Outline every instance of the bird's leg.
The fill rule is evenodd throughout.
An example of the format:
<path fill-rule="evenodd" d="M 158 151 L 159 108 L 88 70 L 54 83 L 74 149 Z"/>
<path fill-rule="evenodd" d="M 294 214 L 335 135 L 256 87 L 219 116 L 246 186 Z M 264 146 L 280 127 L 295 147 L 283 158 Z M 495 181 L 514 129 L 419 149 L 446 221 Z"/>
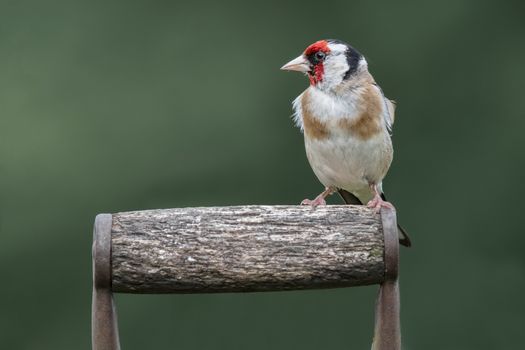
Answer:
<path fill-rule="evenodd" d="M 369 185 L 374 193 L 374 198 L 367 203 L 367 207 L 370 208 L 374 208 L 376 212 L 379 212 L 382 207 L 392 209 L 394 209 L 394 206 L 389 202 L 383 200 L 377 188 L 377 185 L 373 184 Z"/>
<path fill-rule="evenodd" d="M 326 205 L 326 203 L 325 198 L 330 195 L 334 193 L 337 189 L 334 187 L 326 187 L 324 191 L 321 193 L 314 199 L 313 200 L 305 199 L 301 202 L 301 205 L 309 205 L 313 207 L 314 208 L 320 205 Z"/>

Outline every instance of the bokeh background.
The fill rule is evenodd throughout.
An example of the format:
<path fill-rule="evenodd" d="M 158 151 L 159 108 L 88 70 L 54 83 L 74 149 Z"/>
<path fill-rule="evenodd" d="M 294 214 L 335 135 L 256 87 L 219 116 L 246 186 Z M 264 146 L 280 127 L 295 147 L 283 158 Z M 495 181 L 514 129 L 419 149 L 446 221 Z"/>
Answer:
<path fill-rule="evenodd" d="M 293 204 L 322 190 L 307 164 L 300 132 L 292 126 L 290 102 L 308 85 L 304 76 L 279 71 L 279 67 L 319 38 L 337 38 L 350 42 L 367 56 L 370 69 L 388 97 L 398 101 L 394 140 L 397 154 L 384 186 L 414 242 L 413 249 L 402 249 L 402 329 L 405 349 L 515 349 L 524 347 L 525 311 L 525 234 L 523 223 L 525 128 L 525 6 L 523 1 L 312 1 L 54 1 L 2 0 L 0 8 L 0 349 L 90 349 L 91 257 L 92 226 L 96 213 L 171 207 L 250 204 Z M 278 293 L 177 296 L 117 295 L 122 347 L 128 349 L 368 349 L 371 343 L 376 286 L 349 289 Z"/>

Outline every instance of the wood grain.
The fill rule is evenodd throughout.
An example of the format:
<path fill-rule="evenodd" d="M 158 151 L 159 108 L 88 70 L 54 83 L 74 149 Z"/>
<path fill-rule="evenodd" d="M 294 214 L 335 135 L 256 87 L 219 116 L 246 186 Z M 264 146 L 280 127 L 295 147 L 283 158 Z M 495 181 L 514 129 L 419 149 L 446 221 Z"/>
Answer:
<path fill-rule="evenodd" d="M 182 293 L 241 292 L 341 287 L 381 283 L 385 279 L 384 242 L 380 216 L 364 206 L 333 206 L 322 206 L 314 210 L 304 206 L 252 206 L 185 208 L 129 212 L 113 214 L 111 263 L 112 267 L 112 290 L 116 292 L 143 293 Z"/>

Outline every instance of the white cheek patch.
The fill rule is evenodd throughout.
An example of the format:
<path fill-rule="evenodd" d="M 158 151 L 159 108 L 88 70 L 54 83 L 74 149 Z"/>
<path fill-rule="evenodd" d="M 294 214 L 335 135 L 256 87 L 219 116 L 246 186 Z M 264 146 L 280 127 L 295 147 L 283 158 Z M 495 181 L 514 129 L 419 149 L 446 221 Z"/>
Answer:
<path fill-rule="evenodd" d="M 333 54 L 329 55 L 323 64 L 324 66 L 324 72 L 322 82 L 319 84 L 321 88 L 326 87 L 332 87 L 336 86 L 342 82 L 344 78 L 345 73 L 349 70 L 349 66 L 346 57 L 344 53 L 337 54 L 331 53 Z"/>

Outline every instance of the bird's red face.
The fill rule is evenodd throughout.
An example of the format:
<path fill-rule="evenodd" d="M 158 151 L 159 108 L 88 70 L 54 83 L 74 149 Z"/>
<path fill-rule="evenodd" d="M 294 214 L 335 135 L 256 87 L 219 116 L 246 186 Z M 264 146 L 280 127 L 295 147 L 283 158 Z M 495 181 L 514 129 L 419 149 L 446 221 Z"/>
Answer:
<path fill-rule="evenodd" d="M 286 70 L 297 71 L 307 73 L 310 81 L 311 85 L 315 85 L 323 80 L 324 72 L 324 61 L 331 51 L 326 40 L 320 40 L 308 46 L 302 55 L 284 65 L 281 69 Z"/>
<path fill-rule="evenodd" d="M 311 45 L 307 47 L 303 54 L 307 59 L 310 63 L 311 70 L 308 73 L 309 80 L 311 85 L 315 85 L 323 80 L 324 70 L 324 66 L 323 62 L 326 57 L 330 52 L 327 40 L 320 40 Z"/>
<path fill-rule="evenodd" d="M 366 62 L 360 53 L 349 45 L 341 41 L 333 39 L 321 40 L 314 43 L 307 47 L 301 55 L 283 66 L 282 70 L 298 71 L 307 74 L 311 85 L 323 90 L 328 90 L 333 89 L 343 82 L 351 78 L 360 65 L 366 66 Z"/>

